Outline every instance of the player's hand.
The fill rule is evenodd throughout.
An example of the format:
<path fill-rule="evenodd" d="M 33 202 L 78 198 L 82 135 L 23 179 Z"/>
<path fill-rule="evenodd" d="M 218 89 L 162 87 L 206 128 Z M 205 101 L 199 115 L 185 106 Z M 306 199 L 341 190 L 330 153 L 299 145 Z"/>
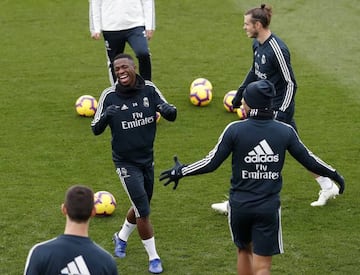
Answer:
<path fill-rule="evenodd" d="M 152 36 L 153 38 L 154 30 L 146 30 L 146 34 L 147 40 L 151 40 Z"/>
<path fill-rule="evenodd" d="M 111 105 L 107 107 L 105 111 L 105 116 L 109 118 L 113 116 L 118 112 L 120 107 L 115 105 Z"/>
<path fill-rule="evenodd" d="M 163 103 L 158 105 L 157 108 L 157 109 L 164 118 L 170 121 L 174 121 L 176 118 L 177 114 L 177 110 L 175 106 L 165 102 Z"/>
<path fill-rule="evenodd" d="M 336 181 L 336 182 L 339 186 L 339 194 L 342 194 L 344 192 L 345 188 L 345 182 L 343 176 L 341 175 L 336 171 L 333 180 Z"/>
<path fill-rule="evenodd" d="M 172 182 L 174 182 L 174 184 L 173 189 L 175 190 L 176 189 L 180 179 L 183 177 L 182 172 L 183 171 L 181 171 L 184 166 L 183 164 L 179 162 L 178 158 L 175 154 L 174 158 L 175 166 L 170 169 L 166 170 L 161 173 L 159 179 L 161 180 L 159 181 L 167 180 L 164 184 L 164 186 L 166 186 Z"/>
<path fill-rule="evenodd" d="M 101 33 L 93 32 L 92 31 L 91 36 L 94 40 L 99 40 L 101 36 Z"/>

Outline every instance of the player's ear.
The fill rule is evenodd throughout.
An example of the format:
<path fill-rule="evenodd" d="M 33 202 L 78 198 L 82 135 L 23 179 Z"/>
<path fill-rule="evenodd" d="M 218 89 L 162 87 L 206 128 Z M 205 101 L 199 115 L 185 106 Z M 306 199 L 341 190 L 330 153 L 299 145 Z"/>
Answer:
<path fill-rule="evenodd" d="M 67 213 L 67 210 L 64 203 L 62 203 L 61 206 L 61 211 L 66 217 Z"/>
<path fill-rule="evenodd" d="M 96 214 L 96 210 L 95 206 L 94 206 L 91 213 L 91 217 L 94 217 Z"/>
<path fill-rule="evenodd" d="M 260 21 L 256 21 L 255 24 L 256 29 L 258 29 L 262 27 L 262 25 Z"/>
<path fill-rule="evenodd" d="M 251 109 L 248 105 L 244 99 L 245 98 L 242 98 L 241 103 L 246 113 L 248 113 L 250 110 Z"/>

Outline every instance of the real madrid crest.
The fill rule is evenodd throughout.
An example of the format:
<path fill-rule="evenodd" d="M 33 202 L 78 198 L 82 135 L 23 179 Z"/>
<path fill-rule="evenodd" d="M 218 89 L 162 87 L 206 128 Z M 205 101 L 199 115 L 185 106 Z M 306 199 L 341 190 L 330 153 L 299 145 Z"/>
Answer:
<path fill-rule="evenodd" d="M 266 63 L 266 59 L 265 55 L 262 55 L 261 59 L 261 63 L 264 64 Z"/>
<path fill-rule="evenodd" d="M 147 97 L 144 97 L 143 100 L 143 106 L 145 107 L 149 107 L 149 101 Z"/>
<path fill-rule="evenodd" d="M 127 175 L 127 169 L 123 167 L 120 169 L 121 176 L 126 177 Z"/>

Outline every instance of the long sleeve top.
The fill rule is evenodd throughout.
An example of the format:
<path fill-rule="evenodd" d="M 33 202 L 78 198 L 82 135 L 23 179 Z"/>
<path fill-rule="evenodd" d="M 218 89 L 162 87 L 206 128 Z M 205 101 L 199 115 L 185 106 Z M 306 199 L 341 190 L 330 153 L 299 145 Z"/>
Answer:
<path fill-rule="evenodd" d="M 156 131 L 156 112 L 159 111 L 163 118 L 170 121 L 174 121 L 176 117 L 176 107 L 170 105 L 157 87 L 150 81 L 145 81 L 138 75 L 136 87 L 128 89 L 119 89 L 119 85 L 110 87 L 104 90 L 99 99 L 98 107 L 91 125 L 92 130 L 95 135 L 102 134 L 108 125 L 110 127 L 112 136 L 111 142 L 112 150 L 112 157 L 115 164 L 122 162 L 131 162 L 140 165 L 148 164 L 153 162 L 153 147 Z M 111 117 L 106 116 L 106 110 L 109 105 L 114 105 L 118 107 L 119 111 Z M 160 111 L 159 106 L 164 103 L 168 104 L 171 112 L 165 114 Z"/>
<path fill-rule="evenodd" d="M 125 30 L 140 26 L 144 26 L 146 30 L 155 30 L 155 5 L 154 0 L 89 0 L 89 25 L 91 33 L 99 33 L 102 31 L 116 31 Z"/>

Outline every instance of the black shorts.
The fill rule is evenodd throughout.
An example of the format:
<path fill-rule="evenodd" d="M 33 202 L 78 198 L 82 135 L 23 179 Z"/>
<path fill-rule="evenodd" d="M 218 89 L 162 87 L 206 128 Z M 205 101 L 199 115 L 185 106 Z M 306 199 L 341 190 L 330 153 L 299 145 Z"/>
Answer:
<path fill-rule="evenodd" d="M 251 243 L 253 248 L 254 253 L 261 256 L 270 256 L 283 253 L 283 249 L 281 225 L 281 207 L 278 211 L 266 213 L 251 213 L 242 209 L 237 209 L 230 206 L 228 218 L 233 241 L 239 249 L 246 249 Z"/>
<path fill-rule="evenodd" d="M 292 103 L 287 109 L 285 113 L 284 113 L 279 114 L 277 109 L 275 112 L 275 119 L 283 122 L 292 126 L 296 131 L 297 133 L 297 128 L 296 123 L 294 119 L 295 105 L 295 103 Z"/>
<path fill-rule="evenodd" d="M 116 173 L 117 173 L 119 177 L 125 191 L 128 196 L 131 203 L 134 208 L 136 218 L 150 216 L 150 202 L 153 194 L 154 178 L 154 165 L 152 164 L 147 166 L 141 167 L 136 166 L 132 164 L 126 163 L 122 163 L 121 165 L 117 165 Z"/>

